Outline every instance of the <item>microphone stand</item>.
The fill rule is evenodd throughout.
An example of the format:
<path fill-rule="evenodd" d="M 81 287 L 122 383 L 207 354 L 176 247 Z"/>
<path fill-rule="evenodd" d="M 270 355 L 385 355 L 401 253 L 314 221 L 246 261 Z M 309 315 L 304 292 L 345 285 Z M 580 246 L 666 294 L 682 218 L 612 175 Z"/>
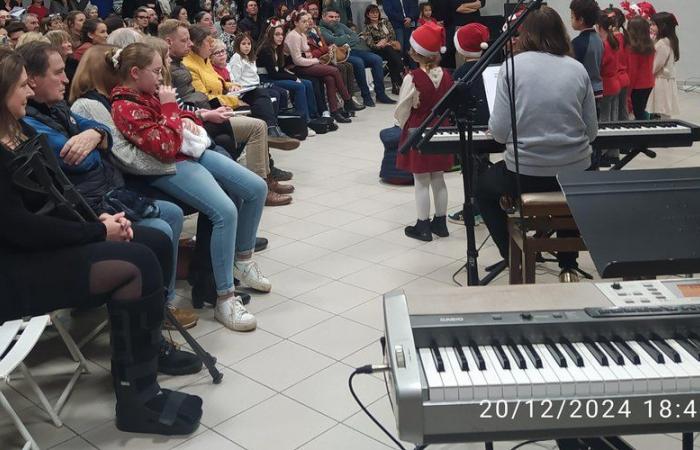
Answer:
<path fill-rule="evenodd" d="M 463 92 L 470 92 L 475 81 L 480 77 L 492 61 L 516 33 L 518 28 L 530 13 L 540 7 L 544 0 L 532 0 L 525 8 L 522 13 L 496 40 L 464 76 L 455 81 L 453 85 L 433 108 L 430 115 L 423 121 L 419 127 L 410 132 L 408 138 L 399 148 L 398 152 L 405 153 L 414 147 L 420 149 L 430 141 L 448 115 L 452 115 L 459 134 L 459 153 L 464 193 L 463 216 L 467 240 L 467 282 L 468 286 L 486 285 L 502 272 L 507 266 L 503 263 L 496 264 L 482 280 L 479 279 L 477 262 L 478 254 L 475 235 L 474 208 L 476 204 L 475 191 L 475 183 L 476 175 L 474 162 L 473 135 L 477 101 L 473 95 L 463 96 Z M 519 0 L 515 12 L 525 5 L 525 0 Z"/>

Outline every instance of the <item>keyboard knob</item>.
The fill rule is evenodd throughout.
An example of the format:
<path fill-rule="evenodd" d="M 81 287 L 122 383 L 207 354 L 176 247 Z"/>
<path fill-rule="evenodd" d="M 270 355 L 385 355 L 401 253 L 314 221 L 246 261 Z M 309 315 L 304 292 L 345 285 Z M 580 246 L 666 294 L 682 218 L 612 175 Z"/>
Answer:
<path fill-rule="evenodd" d="M 617 282 L 616 282 L 611 285 L 611 286 L 613 289 L 618 290 L 622 288 L 621 284 Z"/>
<path fill-rule="evenodd" d="M 533 317 L 531 313 L 522 313 L 521 316 L 522 319 L 525 320 L 532 320 Z"/>

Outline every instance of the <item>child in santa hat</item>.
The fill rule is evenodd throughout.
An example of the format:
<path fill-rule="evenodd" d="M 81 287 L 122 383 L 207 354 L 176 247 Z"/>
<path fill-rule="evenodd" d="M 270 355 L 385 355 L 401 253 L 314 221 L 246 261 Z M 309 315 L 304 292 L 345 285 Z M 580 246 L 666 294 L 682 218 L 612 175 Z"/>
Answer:
<path fill-rule="evenodd" d="M 410 129 L 418 127 L 428 116 L 434 106 L 445 94 L 453 84 L 452 77 L 439 66 L 440 56 L 445 50 L 445 29 L 433 22 L 428 22 L 414 30 L 410 39 L 411 47 L 408 55 L 420 66 L 406 75 L 402 84 L 395 114 L 396 124 L 402 128 L 400 144 L 406 141 Z M 436 155 L 422 154 L 415 148 L 411 148 L 408 152 L 397 156 L 397 167 L 412 173 L 414 177 L 415 196 L 417 209 L 417 224 L 405 228 L 405 234 L 409 237 L 424 241 L 431 241 L 433 233 L 440 237 L 449 237 L 446 220 L 448 193 L 444 178 L 444 172 L 452 167 L 454 160 L 452 155 Z M 430 209 L 430 190 L 431 186 L 435 203 L 435 214 L 433 220 L 429 221 Z"/>

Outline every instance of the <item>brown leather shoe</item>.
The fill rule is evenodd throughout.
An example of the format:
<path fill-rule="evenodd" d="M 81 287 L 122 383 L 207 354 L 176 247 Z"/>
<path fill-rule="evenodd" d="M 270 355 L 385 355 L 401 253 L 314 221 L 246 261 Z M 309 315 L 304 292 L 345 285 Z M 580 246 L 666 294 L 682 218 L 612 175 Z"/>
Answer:
<path fill-rule="evenodd" d="M 286 185 L 282 184 L 275 180 L 270 176 L 268 174 L 267 182 L 268 190 L 280 194 L 289 194 L 293 193 L 295 189 L 293 185 L 288 184 Z"/>
<path fill-rule="evenodd" d="M 272 126 L 268 128 L 268 143 L 269 147 L 275 148 L 283 150 L 292 150 L 298 148 L 300 145 L 300 141 L 296 139 L 290 137 L 282 132 L 278 126 Z"/>
<path fill-rule="evenodd" d="M 290 204 L 292 200 L 292 196 L 277 193 L 273 191 L 269 190 L 266 199 L 265 206 L 281 206 Z"/>
<path fill-rule="evenodd" d="M 186 308 L 180 308 L 170 304 L 168 304 L 167 308 L 169 308 L 175 318 L 180 324 L 184 329 L 189 329 L 194 327 L 197 323 L 199 317 L 193 310 Z M 162 326 L 166 329 L 173 330 L 177 328 L 166 318 Z"/>

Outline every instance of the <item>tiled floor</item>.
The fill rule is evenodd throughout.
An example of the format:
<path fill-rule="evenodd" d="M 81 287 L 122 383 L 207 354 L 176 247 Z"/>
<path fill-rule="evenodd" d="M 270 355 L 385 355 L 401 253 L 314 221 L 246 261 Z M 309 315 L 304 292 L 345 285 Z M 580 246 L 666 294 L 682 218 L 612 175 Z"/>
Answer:
<path fill-rule="evenodd" d="M 402 228 L 415 220 L 412 188 L 383 185 L 377 180 L 382 151 L 377 132 L 391 123 L 392 108 L 382 105 L 360 112 L 352 125 L 342 125 L 338 132 L 307 139 L 298 151 L 274 153 L 279 166 L 295 172 L 296 192 L 291 206 L 265 209 L 259 234 L 270 239 L 270 248 L 256 256 L 273 283 L 273 294 L 255 295 L 249 309 L 257 315 L 259 328 L 245 335 L 224 329 L 214 320 L 212 309 L 202 310 L 200 324 L 191 332 L 217 358 L 225 376 L 222 385 L 212 385 L 206 372 L 186 377 L 164 377 L 161 384 L 198 394 L 204 398 L 202 425 L 194 436 L 179 438 L 125 434 L 116 430 L 113 423 L 114 402 L 110 387 L 108 337 L 103 333 L 85 351 L 92 362 L 91 374 L 81 379 L 62 416 L 66 426 L 56 429 L 37 406 L 34 396 L 20 379 L 3 388 L 43 448 L 68 449 L 196 449 L 303 450 L 387 449 L 391 443 L 360 410 L 348 393 L 347 378 L 354 366 L 381 362 L 378 340 L 383 329 L 380 295 L 394 288 L 410 285 L 437 286 L 452 285 L 451 276 L 463 262 L 466 241 L 461 227 L 450 224 L 451 237 L 423 243 L 405 238 Z M 394 431 L 393 418 L 382 379 L 377 375 L 357 378 L 357 390 L 361 398 L 388 428 Z M 640 158 L 630 165 L 634 168 L 700 166 L 700 145 L 690 149 L 660 150 L 657 160 Z M 67 357 L 55 339 L 44 342 L 33 353 L 32 367 L 45 371 L 59 372 Z M 629 440 L 643 450 L 680 447 L 679 435 L 632 436 Z M 19 448 L 21 439 L 5 414 L 0 417 L 0 449 Z M 681 94 L 685 119 L 700 124 L 700 95 Z M 461 179 L 457 173 L 447 175 L 451 212 L 462 203 Z M 481 267 L 499 260 L 495 249 L 489 240 L 482 249 L 479 261 Z M 59 395 L 61 385 L 39 376 L 39 381 L 53 400 Z M 556 270 L 552 265 L 538 269 L 540 282 L 556 280 Z M 189 288 L 180 283 L 178 302 L 188 305 Z M 431 446 L 435 449 L 478 449 L 482 445 Z M 585 253 L 580 260 L 584 269 L 594 272 L 590 259 Z M 480 225 L 475 232 L 479 243 L 487 237 L 486 228 Z M 510 448 L 514 443 L 500 443 L 498 449 Z M 456 277 L 464 283 L 464 272 Z M 194 230 L 191 220 L 185 229 Z M 496 283 L 507 282 L 503 275 Z"/>

